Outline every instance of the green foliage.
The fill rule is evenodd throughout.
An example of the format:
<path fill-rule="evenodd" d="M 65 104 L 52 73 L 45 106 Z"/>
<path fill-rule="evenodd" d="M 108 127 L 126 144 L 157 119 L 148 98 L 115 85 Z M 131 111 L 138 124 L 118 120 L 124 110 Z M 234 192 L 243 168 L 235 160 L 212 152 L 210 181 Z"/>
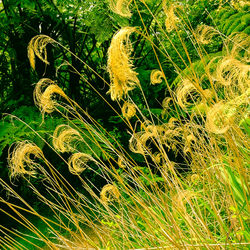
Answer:
<path fill-rule="evenodd" d="M 48 116 L 43 119 L 39 111 L 34 107 L 26 106 L 22 106 L 15 110 L 12 115 L 7 116 L 1 120 L 0 125 L 0 156 L 5 148 L 9 146 L 18 141 L 28 140 L 32 141 L 42 149 L 46 143 L 52 144 L 52 136 L 55 129 L 58 125 L 63 124 L 68 124 L 69 120 L 63 118 L 59 118 L 54 116 Z M 100 157 L 103 156 L 103 150 L 99 149 L 102 147 L 104 149 L 108 147 L 97 137 L 93 135 L 94 130 L 88 125 L 85 126 L 82 122 L 76 119 L 70 121 L 70 126 L 78 126 L 81 130 L 84 141 L 78 145 L 78 149 L 82 152 Z M 101 147 L 96 145 L 95 139 L 101 144 Z"/>
<path fill-rule="evenodd" d="M 53 133 L 55 127 L 63 122 L 63 118 L 53 118 L 51 117 L 44 122 L 42 122 L 42 118 L 40 112 L 34 107 L 26 106 L 22 106 L 15 110 L 11 116 L 7 116 L 1 121 L 0 126 L 0 152 L 2 152 L 5 147 L 9 146 L 13 143 L 17 141 L 28 140 L 34 141 L 40 148 L 44 148 L 45 142 L 40 138 L 44 138 L 45 141 L 49 141 L 51 139 L 49 135 Z M 15 115 L 17 118 L 16 120 Z"/>
<path fill-rule="evenodd" d="M 245 33 L 249 35 L 249 31 L 250 15 L 248 12 L 244 11 L 238 11 L 230 7 L 226 7 L 212 13 L 212 16 L 214 16 L 214 20 L 217 25 L 218 25 L 218 29 L 225 35 L 228 36 L 236 32 L 241 32 Z"/>

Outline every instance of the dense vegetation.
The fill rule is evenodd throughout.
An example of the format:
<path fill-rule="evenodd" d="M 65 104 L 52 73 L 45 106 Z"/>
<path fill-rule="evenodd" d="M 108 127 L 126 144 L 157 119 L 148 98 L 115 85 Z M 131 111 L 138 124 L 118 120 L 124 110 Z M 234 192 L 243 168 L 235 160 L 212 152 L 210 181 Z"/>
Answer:
<path fill-rule="evenodd" d="M 133 0 L 84 0 L 24 0 L 20 1 L 2 0 L 0 4 L 0 59 L 0 109 L 2 114 L 0 122 L 0 180 L 2 192 L 0 198 L 0 246 L 4 249 L 72 249 L 90 247 L 109 249 L 128 249 L 162 247 L 185 249 L 247 248 L 249 243 L 249 93 L 249 28 L 250 18 L 248 1 L 192 0 Z"/>

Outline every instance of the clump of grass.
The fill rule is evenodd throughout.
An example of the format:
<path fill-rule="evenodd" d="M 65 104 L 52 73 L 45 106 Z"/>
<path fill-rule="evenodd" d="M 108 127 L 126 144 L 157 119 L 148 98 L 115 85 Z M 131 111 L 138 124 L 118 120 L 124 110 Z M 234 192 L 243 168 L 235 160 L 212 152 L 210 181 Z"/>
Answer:
<path fill-rule="evenodd" d="M 81 126 L 75 124 L 68 118 L 69 125 L 60 125 L 53 135 L 53 146 L 56 152 L 67 152 L 71 154 L 67 163 L 71 173 L 76 175 L 84 188 L 88 192 L 88 196 L 79 193 L 41 153 L 27 151 L 24 162 L 23 155 L 14 152 L 25 152 L 26 143 L 20 144 L 10 156 L 10 162 L 22 162 L 21 167 L 17 168 L 10 164 L 11 170 L 25 179 L 30 185 L 31 189 L 48 208 L 54 216 L 54 221 L 39 214 L 28 204 L 6 183 L 1 180 L 2 185 L 22 202 L 25 207 L 20 207 L 0 199 L 16 213 L 16 220 L 36 235 L 38 239 L 51 248 L 65 248 L 72 249 L 84 245 L 100 248 L 128 249 L 158 247 L 185 249 L 197 247 L 211 249 L 226 247 L 247 247 L 249 239 L 249 191 L 248 184 L 249 180 L 248 161 L 249 136 L 242 127 L 248 116 L 249 82 L 249 66 L 246 61 L 246 47 L 248 36 L 240 35 L 223 39 L 225 54 L 217 58 L 215 69 L 213 62 L 207 63 L 203 61 L 205 50 L 203 46 L 204 41 L 188 26 L 196 39 L 192 40 L 204 65 L 205 73 L 201 76 L 191 68 L 191 72 L 183 78 L 182 73 L 175 89 L 170 89 L 171 97 L 166 97 L 163 102 L 163 111 L 176 110 L 176 116 L 165 120 L 156 119 L 145 101 L 147 108 L 147 118 L 128 94 L 137 86 L 144 93 L 130 59 L 132 48 L 129 38 L 130 32 L 140 32 L 132 27 L 123 28 L 114 35 L 109 52 L 108 65 L 111 81 L 109 94 L 113 100 L 124 101 L 122 112 L 130 134 L 129 147 L 132 152 L 138 154 L 144 159 L 143 166 L 139 165 L 123 147 L 96 121 L 69 98 L 53 87 L 46 100 L 51 101 L 53 93 L 63 96 L 69 103 L 59 107 L 65 111 L 53 108 L 58 105 L 54 97 L 49 108 L 43 105 L 42 112 L 50 113 L 53 109 L 65 116 L 69 115 L 79 119 L 80 124 L 87 124 L 83 116 L 88 116 L 88 139 L 102 151 L 105 160 L 93 151 L 91 155 L 80 151 L 77 144 L 85 139 L 81 136 Z M 21 214 L 22 210 L 38 217 L 49 229 L 50 237 L 46 236 Z M 43 177 L 43 185 L 49 196 L 44 194 L 26 178 L 29 172 L 24 171 L 23 163 L 32 169 L 32 177 L 36 174 Z M 89 181 L 84 175 L 87 168 L 104 179 L 107 184 L 100 189 L 97 184 Z M 0 238 L 5 246 L 18 246 L 14 236 L 22 237 L 22 233 L 8 230 L 8 238 Z M 151 80 L 152 84 L 163 82 L 169 87 L 162 70 L 152 71 Z M 173 22 L 177 19 L 174 6 L 164 7 L 164 11 Z M 182 156 L 183 163 L 170 161 L 169 151 Z M 42 157 L 36 165 L 30 157 L 31 153 Z M 184 164 L 188 166 L 188 174 L 182 175 L 178 172 L 184 169 Z M 198 31 L 202 36 L 211 30 L 206 27 Z M 98 167 L 99 171 L 94 170 L 90 162 Z M 151 43 L 147 32 L 143 36 Z M 130 121 L 131 116 L 136 120 L 136 124 Z M 170 27 L 179 32 L 175 24 Z M 162 69 L 159 59 L 156 55 L 160 68 Z M 153 173 L 153 169 L 157 170 L 158 174 Z M 205 87 L 203 79 L 207 79 Z"/>

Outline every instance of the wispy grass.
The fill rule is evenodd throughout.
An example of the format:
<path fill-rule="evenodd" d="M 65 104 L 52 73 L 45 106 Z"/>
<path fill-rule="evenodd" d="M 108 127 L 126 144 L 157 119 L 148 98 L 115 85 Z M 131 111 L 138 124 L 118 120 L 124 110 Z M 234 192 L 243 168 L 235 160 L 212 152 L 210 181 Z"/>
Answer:
<path fill-rule="evenodd" d="M 222 54 L 211 61 L 206 60 L 207 54 L 204 45 L 210 42 L 213 36 L 220 33 L 214 28 L 199 26 L 198 30 L 193 30 L 192 26 L 178 15 L 182 10 L 175 6 L 164 7 L 164 11 L 167 16 L 166 25 L 171 18 L 171 27 L 177 34 L 186 54 L 178 57 L 189 67 L 189 71 L 181 71 L 170 56 L 162 42 L 160 48 L 154 44 L 135 0 L 134 7 L 141 18 L 144 30 L 129 27 L 123 28 L 115 34 L 110 46 L 108 57 L 109 71 L 111 79 L 110 90 L 112 100 L 117 100 L 121 110 L 115 110 L 127 126 L 130 136 L 129 149 L 144 159 L 143 164 L 138 164 L 129 151 L 124 149 L 113 136 L 76 103 L 64 94 L 59 86 L 48 79 L 44 90 L 36 88 L 36 103 L 43 113 L 57 111 L 63 116 L 68 118 L 68 124 L 60 125 L 53 135 L 53 148 L 58 155 L 62 152 L 71 152 L 68 162 L 61 157 L 71 172 L 77 176 L 88 195 L 80 194 L 45 157 L 40 149 L 30 142 L 19 143 L 9 157 L 10 166 L 13 177 L 20 175 L 26 180 L 32 190 L 53 215 L 53 221 L 41 215 L 17 194 L 11 186 L 1 180 L 2 186 L 23 203 L 23 207 L 12 204 L 1 198 L 1 202 L 7 205 L 15 214 L 15 220 L 31 232 L 50 249 L 75 249 L 84 245 L 97 248 L 126 249 L 144 248 L 155 249 L 160 247 L 185 249 L 202 248 L 206 249 L 247 247 L 249 240 L 249 151 L 249 134 L 247 134 L 249 122 L 249 78 L 248 51 L 249 35 L 237 34 L 232 37 L 222 37 L 224 46 Z M 141 34 L 152 47 L 160 70 L 152 69 L 151 83 L 165 83 L 169 94 L 163 105 L 163 115 L 176 113 L 166 121 L 152 112 L 147 101 L 130 58 L 132 47 L 129 37 L 130 31 Z M 17 236 L 31 244 L 31 240 L 20 232 L 1 227 L 7 236 L 0 238 L 3 248 L 25 249 L 24 243 L 18 243 Z M 167 59 L 172 62 L 179 75 L 175 85 L 170 87 L 157 52 L 164 53 Z M 190 38 L 197 52 L 203 69 L 202 74 L 195 68 L 189 51 L 180 31 L 182 26 L 192 34 Z M 44 43 L 35 43 L 33 39 L 29 51 L 31 63 L 34 68 L 34 55 L 46 61 L 46 51 Z M 136 87 L 141 91 L 147 111 L 147 116 L 133 100 L 129 93 Z M 83 174 L 86 169 L 90 169 L 106 181 L 106 185 L 101 189 Z M 45 234 L 22 214 L 24 211 L 39 218 L 47 227 L 50 234 Z M 35 176 L 42 177 L 43 192 L 29 180 Z M 170 151 L 182 156 L 183 163 L 172 162 L 168 155 Z M 80 151 L 78 145 L 87 141 L 89 154 Z M 160 27 L 161 35 L 170 40 L 168 27 Z M 65 103 L 55 101 L 55 94 L 64 97 Z M 141 1 L 146 7 L 156 22 L 160 23 L 150 10 L 145 1 Z M 69 117 L 77 118 L 79 123 L 74 123 Z M 44 55 L 37 55 L 41 46 Z M 189 171 L 183 175 L 179 173 L 184 170 Z M 41 160 L 31 158 L 31 155 L 36 156 Z M 98 166 L 98 171 L 94 170 L 93 165 Z M 38 82 L 39 87 L 45 80 Z M 126 16 L 130 13 L 126 8 Z M 173 48 L 178 52 L 177 48 L 172 44 Z M 183 58 L 188 58 L 188 64 Z M 95 145 L 95 151 L 90 145 Z M 112 7 L 117 9 L 117 4 Z"/>

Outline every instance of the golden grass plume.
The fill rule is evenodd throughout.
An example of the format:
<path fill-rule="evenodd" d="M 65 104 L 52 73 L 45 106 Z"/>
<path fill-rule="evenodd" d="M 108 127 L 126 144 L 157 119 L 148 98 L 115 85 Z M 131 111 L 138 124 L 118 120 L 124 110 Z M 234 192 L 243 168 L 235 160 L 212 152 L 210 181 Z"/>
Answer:
<path fill-rule="evenodd" d="M 131 17 L 132 13 L 131 13 L 129 8 L 132 1 L 133 0 L 109 0 L 110 8 L 111 10 L 117 14 L 118 14 L 124 17 Z"/>
<path fill-rule="evenodd" d="M 34 157 L 42 159 L 43 157 L 43 153 L 41 149 L 36 145 L 32 142 L 30 142 L 26 140 L 26 141 L 19 142 L 15 143 L 15 147 L 11 153 L 9 152 L 8 160 L 8 164 L 10 168 L 10 176 L 11 178 L 21 175 L 19 176 L 27 175 L 31 176 L 35 176 L 36 172 L 35 168 L 39 165 L 39 164 L 34 161 Z M 34 156 L 33 158 L 31 156 Z"/>
<path fill-rule="evenodd" d="M 111 202 L 115 200 L 118 200 L 121 194 L 120 193 L 118 189 L 115 185 L 111 184 L 106 184 L 102 189 L 100 193 L 100 198 L 103 203 L 106 203 Z"/>
<path fill-rule="evenodd" d="M 37 83 L 35 87 L 33 97 L 34 95 L 34 101 L 35 103 L 39 108 L 42 113 L 52 113 L 55 109 L 55 107 L 57 103 L 53 98 L 56 94 L 63 97 L 63 98 L 68 99 L 68 98 L 62 89 L 53 81 L 47 78 L 43 78 Z"/>
<path fill-rule="evenodd" d="M 178 105 L 184 110 L 191 106 L 195 103 L 197 95 L 199 96 L 199 94 L 193 82 L 187 79 L 183 79 L 183 81 L 179 83 L 176 91 L 177 101 Z"/>
<path fill-rule="evenodd" d="M 195 83 L 188 79 L 183 79 L 178 85 L 176 91 L 177 102 L 180 107 L 184 110 L 186 110 L 191 107 L 195 105 L 199 105 L 201 103 L 205 103 L 211 101 L 214 95 L 212 91 L 209 89 L 202 89 L 200 86 L 199 90 L 195 85 Z"/>
<path fill-rule="evenodd" d="M 129 147 L 130 151 L 135 152 L 133 153 L 144 154 L 145 151 L 143 143 L 141 139 L 142 135 L 144 135 L 144 132 L 140 131 L 141 132 L 134 133 L 131 137 L 129 141 Z"/>
<path fill-rule="evenodd" d="M 224 56 L 219 62 L 213 77 L 217 80 L 216 85 L 228 86 L 232 88 L 236 88 L 235 87 L 243 93 L 245 92 L 248 87 L 249 89 L 250 83 L 249 78 L 250 70 L 250 66 L 247 64 L 231 56 Z"/>
<path fill-rule="evenodd" d="M 128 164 L 127 165 L 127 161 L 126 158 L 122 156 L 118 156 L 118 160 L 117 163 L 120 168 L 126 168 Z"/>
<path fill-rule="evenodd" d="M 156 70 L 152 70 L 151 73 L 150 77 L 151 83 L 152 85 L 159 84 L 162 82 L 162 79 L 164 75 L 163 75 L 162 71 L 155 69 Z"/>
<path fill-rule="evenodd" d="M 128 119 L 133 118 L 131 117 L 135 116 L 136 112 L 136 108 L 135 104 L 134 104 L 131 102 L 126 101 L 125 103 L 124 101 L 124 103 L 121 110 L 124 117 Z"/>
<path fill-rule="evenodd" d="M 72 154 L 68 161 L 69 170 L 72 174 L 77 175 L 81 174 L 88 166 L 87 163 L 94 160 L 92 156 L 88 154 L 80 152 L 78 152 L 73 154 Z"/>
<path fill-rule="evenodd" d="M 234 117 L 234 112 L 231 108 L 231 113 L 226 111 L 230 111 L 230 109 L 227 108 L 226 105 L 221 102 L 214 104 L 209 110 L 208 109 L 206 120 L 206 126 L 207 130 L 216 134 L 222 134 L 226 132 L 230 127 L 231 124 Z"/>
<path fill-rule="evenodd" d="M 206 45 L 212 42 L 213 37 L 218 34 L 218 32 L 214 27 L 202 24 L 203 25 L 198 25 L 195 31 L 197 41 L 202 44 Z"/>
<path fill-rule="evenodd" d="M 107 92 L 111 94 L 111 100 L 119 100 L 131 90 L 132 90 L 139 84 L 139 80 L 137 77 L 138 73 L 133 70 L 133 66 L 132 61 L 130 58 L 131 53 L 133 49 L 129 37 L 132 33 L 137 30 L 133 27 L 124 27 L 115 34 L 112 39 L 111 44 L 108 50 L 108 57 L 107 68 L 111 79 L 110 90 Z"/>
<path fill-rule="evenodd" d="M 53 134 L 53 145 L 56 150 L 63 153 L 65 152 L 69 152 L 74 151 L 74 144 L 77 142 L 81 141 L 81 136 L 79 132 L 75 129 L 72 128 L 68 125 L 62 124 L 58 126 L 57 126 Z"/>
<path fill-rule="evenodd" d="M 165 25 L 167 32 L 172 32 L 170 31 L 174 30 L 176 22 L 178 21 L 178 18 L 175 13 L 176 8 L 181 6 L 178 5 L 178 4 L 171 3 L 173 4 L 167 4 L 167 0 L 163 0 L 163 9 L 166 16 L 165 23 Z"/>
<path fill-rule="evenodd" d="M 28 56 L 30 63 L 31 67 L 35 70 L 35 56 L 36 56 L 42 61 L 46 64 L 50 64 L 49 63 L 47 59 L 47 52 L 46 48 L 47 44 L 51 43 L 55 43 L 55 40 L 46 35 L 38 35 L 34 37 L 33 37 L 29 43 L 28 48 Z"/>
<path fill-rule="evenodd" d="M 228 131 L 229 128 L 232 128 L 239 123 L 239 119 L 242 119 L 242 114 L 249 114 L 249 111 L 247 110 L 249 106 L 250 91 L 249 87 L 242 95 L 238 95 L 238 96 L 226 102 L 221 101 L 215 104 L 211 107 L 208 110 L 206 120 L 206 128 L 207 130 L 216 134 L 222 134 Z"/>

